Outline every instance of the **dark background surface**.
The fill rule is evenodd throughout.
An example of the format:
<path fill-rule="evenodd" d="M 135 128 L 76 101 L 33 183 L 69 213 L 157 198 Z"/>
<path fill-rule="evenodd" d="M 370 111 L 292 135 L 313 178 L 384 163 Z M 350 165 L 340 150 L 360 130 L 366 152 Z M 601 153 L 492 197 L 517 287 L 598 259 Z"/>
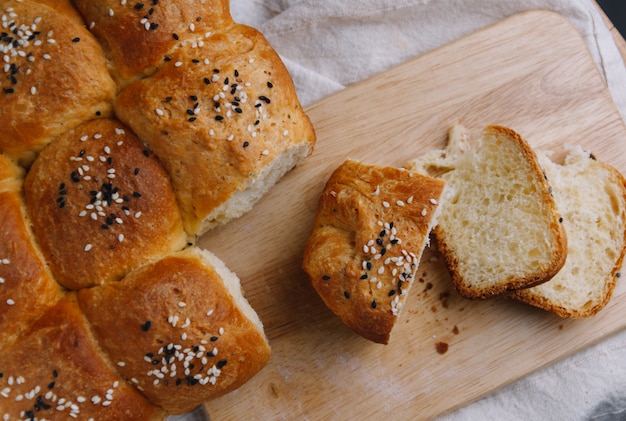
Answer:
<path fill-rule="evenodd" d="M 626 39 L 626 0 L 597 0 L 597 2 L 604 11 L 605 13 L 616 27 L 622 36 Z"/>

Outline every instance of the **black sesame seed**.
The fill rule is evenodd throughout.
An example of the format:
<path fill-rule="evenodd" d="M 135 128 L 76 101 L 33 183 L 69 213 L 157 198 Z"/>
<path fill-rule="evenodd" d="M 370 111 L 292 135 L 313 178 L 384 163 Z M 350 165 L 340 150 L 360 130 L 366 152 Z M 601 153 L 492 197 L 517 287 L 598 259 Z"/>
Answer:
<path fill-rule="evenodd" d="M 258 103 L 256 104 L 255 105 L 256 108 L 260 108 L 262 105 L 263 104 Z"/>
<path fill-rule="evenodd" d="M 53 370 L 53 377 L 56 377 L 54 378 L 58 377 L 59 373 L 58 375 L 58 370 L 54 369 L 56 370 Z"/>
<path fill-rule="evenodd" d="M 76 37 L 72 39 L 72 43 L 73 42 L 75 43 L 80 42 L 80 38 L 78 37 Z"/>
<path fill-rule="evenodd" d="M 271 100 L 265 96 L 261 95 L 263 96 L 259 96 L 259 99 L 262 101 L 267 102 L 265 103 L 270 104 Z"/>
<path fill-rule="evenodd" d="M 383 242 L 381 238 L 377 238 L 376 240 L 376 244 L 380 246 L 384 245 L 383 244 Z"/>
<path fill-rule="evenodd" d="M 53 381 L 54 382 L 50 382 L 47 387 L 49 388 L 47 389 L 53 389 L 55 386 L 55 382 Z"/>
<path fill-rule="evenodd" d="M 233 109 L 235 110 L 235 111 L 240 114 L 243 112 L 241 108 L 237 107 Z"/>
<path fill-rule="evenodd" d="M 142 3 L 136 3 L 134 7 L 137 10 L 141 10 L 144 6 L 144 4 Z"/>
<path fill-rule="evenodd" d="M 205 84 L 209 85 L 211 83 L 210 79 L 205 77 L 203 80 Z"/>
<path fill-rule="evenodd" d="M 151 22 L 153 23 L 150 23 L 149 29 L 152 30 L 156 30 L 158 27 L 159 26 L 158 23 Z"/>
<path fill-rule="evenodd" d="M 141 193 L 137 192 L 133 192 L 132 196 L 138 198 L 142 196 Z"/>
<path fill-rule="evenodd" d="M 171 57 L 170 57 L 166 55 L 165 57 L 164 55 L 164 61 L 168 62 L 171 61 Z"/>
<path fill-rule="evenodd" d="M 366 279 L 368 278 L 368 274 L 367 273 L 363 274 L 360 278 L 362 280 Z"/>
<path fill-rule="evenodd" d="M 97 111 L 95 112 L 96 116 L 101 116 L 101 111 Z"/>
<path fill-rule="evenodd" d="M 182 379 L 177 379 L 175 383 L 177 386 L 181 384 L 182 383 Z"/>
<path fill-rule="evenodd" d="M 108 229 L 109 227 L 110 226 L 106 224 L 102 224 L 101 227 L 103 229 Z"/>
<path fill-rule="evenodd" d="M 187 120 L 190 122 L 194 122 L 198 119 L 196 117 L 192 117 Z"/>
<path fill-rule="evenodd" d="M 224 83 L 224 85 L 229 85 L 229 78 L 227 78 L 229 77 L 225 78 Z"/>
<path fill-rule="evenodd" d="M 165 102 L 170 102 L 172 101 L 172 97 L 170 96 L 169 96 L 165 98 Z"/>
<path fill-rule="evenodd" d="M 346 291 L 344 291 L 344 297 L 347 299 L 351 298 L 350 297 L 350 293 Z"/>
<path fill-rule="evenodd" d="M 562 223 L 563 222 L 563 218 L 561 216 L 559 219 L 559 223 Z"/>
<path fill-rule="evenodd" d="M 140 168 L 135 168 L 134 170 L 134 174 L 135 176 L 139 174 L 140 170 Z"/>
<path fill-rule="evenodd" d="M 151 325 L 151 321 L 146 321 L 141 327 L 142 331 L 146 332 L 150 329 Z"/>
<path fill-rule="evenodd" d="M 396 244 L 400 241 L 397 239 L 393 239 L 392 241 L 391 239 L 391 244 Z"/>
<path fill-rule="evenodd" d="M 239 77 L 239 73 L 237 69 L 234 70 L 234 75 L 235 77 Z"/>
<path fill-rule="evenodd" d="M 273 84 L 272 83 L 268 81 L 267 84 L 267 85 L 269 88 L 273 88 Z"/>
<path fill-rule="evenodd" d="M 14 89 L 12 88 L 3 88 L 4 93 L 14 93 Z"/>
<path fill-rule="evenodd" d="M 371 304 L 371 306 L 374 310 L 377 306 L 376 300 L 373 300 Z"/>
<path fill-rule="evenodd" d="M 217 368 L 220 369 L 221 369 L 227 364 L 227 360 L 220 360 L 217 364 Z"/>
<path fill-rule="evenodd" d="M 243 144 L 243 147 L 246 148 L 249 146 L 249 142 L 247 141 L 246 140 Z"/>
<path fill-rule="evenodd" d="M 218 340 L 219 338 L 216 336 L 212 336 L 210 339 L 210 341 L 214 342 Z"/>
<path fill-rule="evenodd" d="M 388 294 L 389 297 L 393 296 L 394 294 L 395 296 L 396 291 L 394 290 L 390 290 Z"/>
<path fill-rule="evenodd" d="M 384 256 L 385 255 L 387 250 L 386 248 L 382 248 L 380 252 L 381 256 Z"/>
<path fill-rule="evenodd" d="M 144 156 L 149 157 L 149 151 L 146 149 L 145 148 L 142 152 Z"/>
<path fill-rule="evenodd" d="M 620 278 L 621 276 L 621 272 L 617 272 L 616 275 L 617 278 Z"/>
<path fill-rule="evenodd" d="M 330 278 L 330 276 L 326 275 L 322 276 L 322 279 L 325 280 L 329 280 Z"/>
<path fill-rule="evenodd" d="M 259 125 L 260 124 L 260 120 L 256 120 L 254 124 L 255 125 Z"/>
<path fill-rule="evenodd" d="M 218 114 L 215 118 L 215 120 L 220 121 L 221 121 L 225 118 L 223 116 L 219 115 Z"/>
<path fill-rule="evenodd" d="M 179 36 L 175 33 L 172 34 L 173 38 L 173 39 L 178 40 L 179 40 Z"/>
<path fill-rule="evenodd" d="M 386 230 L 382 230 L 379 234 L 379 237 L 384 237 L 386 234 Z"/>
<path fill-rule="evenodd" d="M 218 69 L 213 69 L 213 72 L 217 74 L 218 73 L 220 73 L 220 70 Z"/>
<path fill-rule="evenodd" d="M 366 261 L 366 264 L 367 270 L 371 270 L 372 268 L 372 263 L 368 261 L 367 263 Z"/>

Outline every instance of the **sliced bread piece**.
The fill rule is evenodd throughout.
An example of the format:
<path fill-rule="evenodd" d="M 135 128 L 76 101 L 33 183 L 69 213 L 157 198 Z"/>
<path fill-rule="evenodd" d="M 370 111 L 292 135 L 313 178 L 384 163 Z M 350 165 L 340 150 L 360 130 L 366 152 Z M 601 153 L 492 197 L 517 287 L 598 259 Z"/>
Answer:
<path fill-rule="evenodd" d="M 388 344 L 392 330 L 405 304 L 423 251 L 429 240 L 428 236 L 434 224 L 439 201 L 445 185 L 444 181 L 396 168 L 375 166 L 347 160 L 334 171 L 327 183 L 320 200 L 311 235 L 307 242 L 303 258 L 303 267 L 323 301 L 347 326 L 365 338 L 378 343 Z"/>
<path fill-rule="evenodd" d="M 546 154 L 539 151 L 537 153 L 554 189 L 555 200 L 563 217 L 568 240 L 568 250 L 566 263 L 556 276 L 546 283 L 527 289 L 515 291 L 513 295 L 516 299 L 557 314 L 562 317 L 583 318 L 595 315 L 609 302 L 620 270 L 626 249 L 626 181 L 619 171 L 607 164 L 594 159 L 580 147 L 574 147 L 568 152 L 563 165 L 553 163 Z"/>
<path fill-rule="evenodd" d="M 442 150 L 435 150 L 407 163 L 407 168 L 424 174 L 443 178 L 447 183 L 447 189 L 441 204 L 441 213 L 434 231 L 440 249 L 458 292 L 466 298 L 486 298 L 544 282 L 556 274 L 565 262 L 567 247 L 566 235 L 548 181 L 532 149 L 522 137 L 511 129 L 499 126 L 488 126 L 474 139 L 470 140 L 465 129 L 458 125 L 451 128 L 447 147 Z"/>

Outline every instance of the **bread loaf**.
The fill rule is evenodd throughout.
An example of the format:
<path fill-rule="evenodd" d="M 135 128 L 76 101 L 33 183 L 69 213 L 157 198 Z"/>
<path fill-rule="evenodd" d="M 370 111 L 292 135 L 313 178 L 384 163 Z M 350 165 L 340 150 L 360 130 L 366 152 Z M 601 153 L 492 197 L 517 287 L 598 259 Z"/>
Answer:
<path fill-rule="evenodd" d="M 446 149 L 432 151 L 407 163 L 407 169 L 439 177 L 447 181 L 447 189 L 441 204 L 442 210 L 434 231 L 439 247 L 459 293 L 468 298 L 486 298 L 502 294 L 512 290 L 536 285 L 546 281 L 556 274 L 563 265 L 567 254 L 567 239 L 548 179 L 540 166 L 534 152 L 525 140 L 513 130 L 499 126 L 488 126 L 474 139 L 470 140 L 461 126 L 453 126 Z"/>
<path fill-rule="evenodd" d="M 54 304 L 61 296 L 61 288 L 54 280 L 34 241 L 20 196 L 23 179 L 23 171 L 0 154 L 0 321 L 0 346 L 14 335 L 21 332 L 50 306 Z"/>
<path fill-rule="evenodd" d="M 260 321 L 241 293 L 238 279 L 217 257 L 206 251 L 190 248 L 132 272 L 118 284 L 109 284 L 79 291 L 79 301 L 84 313 L 92 324 L 99 342 L 110 360 L 117 364 L 119 372 L 149 399 L 170 413 L 178 414 L 190 411 L 201 403 L 237 388 L 255 374 L 268 361 L 270 350 Z"/>
<path fill-rule="evenodd" d="M 27 175 L 25 185 L 25 198 L 35 234 L 57 281 L 67 288 L 77 289 L 118 280 L 133 268 L 182 248 L 186 243 L 181 217 L 172 187 L 162 166 L 129 129 L 118 121 L 109 119 L 92 120 L 61 135 L 40 154 Z"/>
<path fill-rule="evenodd" d="M 542 166 L 551 182 L 556 202 L 563 217 L 568 240 L 567 259 L 562 269 L 549 281 L 531 288 L 516 291 L 511 295 L 519 300 L 555 313 L 562 317 L 581 318 L 594 316 L 609 302 L 621 267 L 626 249 L 626 182 L 621 173 L 609 165 L 594 159 L 579 147 L 571 147 L 563 165 L 552 162 L 546 153 L 537 152 Z"/>
<path fill-rule="evenodd" d="M 0 133 L 0 375 L 0 413 L 4 419 L 56 419 L 79 416 L 88 419 L 162 419 L 169 413 L 181 413 L 240 386 L 265 365 L 270 351 L 258 316 L 242 296 L 237 278 L 215 256 L 188 247 L 208 228 L 249 211 L 254 203 L 283 175 L 311 152 L 315 138 L 311 124 L 301 108 L 286 68 L 260 33 L 232 21 L 227 0 L 179 0 L 139 2 L 112 0 L 0 0 L 2 33 L 0 43 L 3 60 L 0 105 L 4 125 Z M 176 377 L 162 378 L 153 361 L 145 362 L 147 353 L 159 351 L 164 340 L 169 360 L 172 349 L 185 359 L 195 352 L 197 362 L 180 362 Z M 174 362 L 158 368 L 172 374 Z M 82 309 L 75 303 L 80 294 Z M 206 355 L 196 356 L 204 346 Z"/>
<path fill-rule="evenodd" d="M 390 167 L 381 167 L 348 160 L 336 169 L 330 177 L 321 196 L 312 231 L 305 248 L 303 259 L 303 267 L 323 301 L 347 326 L 365 338 L 378 343 L 388 344 L 392 330 L 405 304 L 424 248 L 428 243 L 428 234 L 434 224 L 439 202 L 445 183 L 441 180 Z"/>
<path fill-rule="evenodd" d="M 168 55 L 168 59 L 154 75 L 131 84 L 118 96 L 115 106 L 116 115 L 131 127 L 161 160 L 170 175 L 182 210 L 185 227 L 189 235 L 200 235 L 212 228 L 248 212 L 256 201 L 288 171 L 312 152 L 314 132 L 296 97 L 293 84 L 282 62 L 259 32 L 243 25 L 233 25 L 225 32 L 218 32 L 205 39 L 202 44 L 183 43 Z"/>
<path fill-rule="evenodd" d="M 0 132 L 0 151 L 24 165 L 29 165 L 40 150 L 56 136 L 88 120 L 111 115 L 116 87 L 107 70 L 107 64 L 100 46 L 85 28 L 79 16 L 65 0 L 41 2 L 33 1 L 0 0 L 3 27 L 0 39 L 0 50 L 4 59 L 0 106 L 3 123 Z"/>

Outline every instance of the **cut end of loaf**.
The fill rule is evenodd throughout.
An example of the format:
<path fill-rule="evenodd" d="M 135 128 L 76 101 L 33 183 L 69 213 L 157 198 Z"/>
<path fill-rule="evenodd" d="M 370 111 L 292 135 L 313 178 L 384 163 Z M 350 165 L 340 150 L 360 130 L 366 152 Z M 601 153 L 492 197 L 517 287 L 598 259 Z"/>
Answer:
<path fill-rule="evenodd" d="M 202 220 L 197 236 L 199 236 L 218 226 L 223 225 L 231 220 L 239 218 L 251 210 L 258 201 L 285 175 L 291 170 L 302 162 L 312 151 L 312 144 L 307 142 L 295 145 L 281 154 L 258 174 L 254 177 L 250 177 L 249 181 L 240 189 L 234 192 L 228 200 L 216 208 Z"/>

